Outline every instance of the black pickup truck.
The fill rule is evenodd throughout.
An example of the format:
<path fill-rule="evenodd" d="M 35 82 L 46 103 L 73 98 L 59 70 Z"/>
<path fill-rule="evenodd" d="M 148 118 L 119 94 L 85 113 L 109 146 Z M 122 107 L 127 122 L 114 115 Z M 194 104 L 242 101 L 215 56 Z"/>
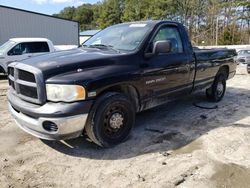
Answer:
<path fill-rule="evenodd" d="M 226 80 L 231 78 L 235 75 L 237 63 L 234 62 L 235 50 L 222 49 L 216 50 L 200 50 L 194 51 L 184 26 L 176 22 L 164 21 L 146 21 L 142 22 L 125 23 L 112 26 L 101 31 L 84 43 L 82 47 L 74 50 L 58 52 L 31 58 L 20 62 L 14 62 L 8 66 L 8 75 L 10 87 L 8 94 L 9 108 L 18 126 L 27 132 L 42 139 L 59 140 L 74 138 L 86 133 L 93 142 L 104 147 L 109 147 L 124 141 L 128 136 L 135 122 L 136 113 L 159 105 L 200 90 L 204 90 L 209 100 L 217 102 L 223 98 L 226 88 Z"/>

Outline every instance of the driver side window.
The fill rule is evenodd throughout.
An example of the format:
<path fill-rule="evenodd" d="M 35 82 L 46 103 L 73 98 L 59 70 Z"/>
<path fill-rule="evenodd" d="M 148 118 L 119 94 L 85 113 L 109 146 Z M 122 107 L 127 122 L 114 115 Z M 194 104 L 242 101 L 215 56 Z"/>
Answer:
<path fill-rule="evenodd" d="M 167 40 L 170 41 L 171 45 L 171 49 L 170 53 L 183 53 L 183 46 L 182 42 L 181 37 L 177 28 L 173 26 L 165 26 L 161 28 L 160 28 L 156 35 L 155 36 L 151 44 L 150 43 L 150 47 L 149 51 L 152 52 L 153 47 L 155 43 L 159 41 L 163 41 Z"/>
<path fill-rule="evenodd" d="M 28 53 L 30 53 L 30 50 L 27 44 L 28 43 L 20 43 L 18 44 L 9 51 L 8 54 L 10 56 L 18 55 L 22 55 Z"/>

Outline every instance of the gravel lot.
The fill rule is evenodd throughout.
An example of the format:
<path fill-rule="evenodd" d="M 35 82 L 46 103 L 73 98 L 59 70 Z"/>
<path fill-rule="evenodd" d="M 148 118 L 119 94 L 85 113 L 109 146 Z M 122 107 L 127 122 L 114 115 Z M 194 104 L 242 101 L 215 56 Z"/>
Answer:
<path fill-rule="evenodd" d="M 236 77 L 227 83 L 228 87 L 224 100 L 217 104 L 206 102 L 204 94 L 202 93 L 146 111 L 137 115 L 136 125 L 132 134 L 128 141 L 116 147 L 109 149 L 102 149 L 87 141 L 85 137 L 63 142 L 51 142 L 38 139 L 25 133 L 16 126 L 7 109 L 6 93 L 7 83 L 4 77 L 0 77 L 0 187 L 104 187 L 232 187 L 249 187 L 250 182 L 250 76 L 246 73 L 245 66 L 239 65 Z M 197 107 L 192 104 L 211 107 L 217 105 L 219 108 L 208 110 Z"/>

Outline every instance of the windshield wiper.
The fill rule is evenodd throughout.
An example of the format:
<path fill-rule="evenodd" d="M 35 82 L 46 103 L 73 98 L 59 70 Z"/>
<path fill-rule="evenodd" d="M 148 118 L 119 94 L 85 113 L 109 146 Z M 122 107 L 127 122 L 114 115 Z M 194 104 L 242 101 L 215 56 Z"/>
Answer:
<path fill-rule="evenodd" d="M 88 46 L 90 48 L 106 49 L 110 49 L 116 51 L 117 52 L 121 52 L 119 50 L 115 49 L 114 48 L 112 45 L 99 44 L 96 44 Z"/>

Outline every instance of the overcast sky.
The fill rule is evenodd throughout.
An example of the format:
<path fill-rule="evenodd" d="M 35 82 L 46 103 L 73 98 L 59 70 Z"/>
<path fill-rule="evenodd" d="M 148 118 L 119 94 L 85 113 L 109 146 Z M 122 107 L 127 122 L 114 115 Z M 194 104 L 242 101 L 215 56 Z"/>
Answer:
<path fill-rule="evenodd" d="M 18 8 L 37 12 L 51 15 L 52 14 L 57 13 L 65 7 L 68 6 L 78 6 L 84 3 L 90 3 L 92 4 L 98 1 L 99 0 L 0 0 L 0 5 L 3 5 Z"/>

